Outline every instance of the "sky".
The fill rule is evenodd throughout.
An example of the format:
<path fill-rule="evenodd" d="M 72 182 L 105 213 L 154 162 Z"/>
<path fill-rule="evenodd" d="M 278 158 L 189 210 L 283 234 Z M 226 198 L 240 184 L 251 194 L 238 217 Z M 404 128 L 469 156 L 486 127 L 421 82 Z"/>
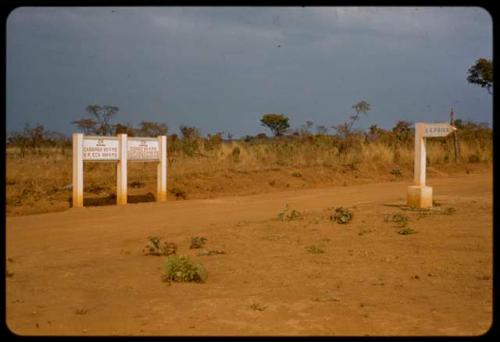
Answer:
<path fill-rule="evenodd" d="M 344 122 L 353 114 L 352 106 L 363 99 L 370 104 L 371 110 L 357 122 L 355 128 L 366 129 L 372 124 L 391 129 L 397 121 L 426 122 L 449 121 L 449 112 L 452 107 L 457 118 L 492 123 L 492 97 L 485 89 L 467 82 L 467 70 L 479 58 L 492 59 L 492 22 L 490 13 L 478 7 L 18 7 L 7 18 L 6 53 L 6 131 L 22 130 L 25 124 L 42 124 L 47 129 L 69 134 L 78 130 L 71 122 L 88 116 L 85 110 L 88 105 L 116 105 L 121 109 L 112 122 L 130 123 L 135 126 L 144 121 L 167 123 L 170 133 L 177 133 L 180 125 L 196 126 L 204 135 L 222 131 L 237 137 L 270 132 L 260 124 L 260 117 L 267 113 L 282 113 L 289 117 L 291 128 L 299 128 L 308 121 L 328 127 Z"/>

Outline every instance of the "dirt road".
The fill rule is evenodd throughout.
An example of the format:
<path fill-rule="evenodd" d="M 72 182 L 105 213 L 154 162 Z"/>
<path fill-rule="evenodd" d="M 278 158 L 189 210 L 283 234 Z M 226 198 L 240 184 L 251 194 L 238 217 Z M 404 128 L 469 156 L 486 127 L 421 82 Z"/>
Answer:
<path fill-rule="evenodd" d="M 7 246 L 6 311 L 7 325 L 14 333 L 32 335 L 470 335 L 482 334 L 488 330 L 492 319 L 492 177 L 490 173 L 428 180 L 439 206 L 428 212 L 404 210 L 407 182 L 396 182 L 307 190 L 215 199 L 133 204 L 122 207 L 113 206 L 72 209 L 65 212 L 7 218 L 6 235 Z M 179 245 L 178 254 L 187 255 L 208 269 L 207 283 L 167 283 L 160 281 L 165 257 L 141 255 L 149 236 L 156 236 Z M 226 254 L 199 256 L 199 250 L 189 248 L 191 236 L 206 236 L 208 249 L 224 250 Z M 339 224 L 329 220 L 334 207 L 349 207 L 355 215 L 349 224 Z M 286 204 L 301 213 L 300 217 L 283 221 L 276 218 Z M 393 222 L 393 217 L 407 216 L 407 224 Z M 403 235 L 398 233 L 403 228 L 412 228 L 416 234 Z"/>

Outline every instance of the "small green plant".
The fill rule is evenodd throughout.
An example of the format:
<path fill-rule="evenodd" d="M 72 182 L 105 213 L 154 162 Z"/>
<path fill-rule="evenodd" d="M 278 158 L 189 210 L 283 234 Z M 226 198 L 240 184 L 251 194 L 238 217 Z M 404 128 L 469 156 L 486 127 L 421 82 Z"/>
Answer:
<path fill-rule="evenodd" d="M 340 224 L 346 224 L 353 219 L 353 214 L 349 209 L 341 207 L 337 207 L 339 208 L 335 208 L 335 211 L 333 215 L 331 215 L 330 219 Z"/>
<path fill-rule="evenodd" d="M 404 228 L 398 231 L 398 234 L 405 235 L 414 234 L 418 232 L 414 230 L 411 228 L 407 227 L 405 228 Z"/>
<path fill-rule="evenodd" d="M 283 221 L 287 220 L 289 221 L 301 218 L 303 216 L 302 215 L 299 211 L 292 209 L 294 210 L 289 211 L 289 206 L 286 202 L 284 210 L 278 214 L 278 219 Z"/>
<path fill-rule="evenodd" d="M 83 315 L 87 314 L 88 310 L 84 308 L 79 308 L 75 310 L 75 314 L 78 315 Z"/>
<path fill-rule="evenodd" d="M 456 209 L 452 207 L 447 207 L 443 212 L 443 214 L 448 215 L 450 215 L 454 213 L 455 211 L 456 213 Z"/>
<path fill-rule="evenodd" d="M 154 255 L 158 256 L 163 255 L 167 256 L 170 255 L 175 254 L 177 250 L 177 245 L 174 243 L 164 242 L 163 246 L 160 243 L 160 238 L 159 238 L 155 236 L 151 236 L 147 239 L 149 239 L 149 244 L 144 247 L 143 252 L 144 255 Z"/>
<path fill-rule="evenodd" d="M 258 311 L 263 311 L 268 307 L 266 306 L 262 305 L 258 303 L 254 303 L 249 307 L 253 310 Z"/>
<path fill-rule="evenodd" d="M 176 198 L 177 199 L 181 198 L 186 200 L 187 196 L 186 192 L 182 189 L 177 187 L 173 187 L 170 191 Z"/>
<path fill-rule="evenodd" d="M 202 248 L 205 243 L 206 243 L 207 239 L 208 238 L 203 237 L 200 237 L 196 236 L 191 238 L 191 242 L 190 249 Z"/>
<path fill-rule="evenodd" d="M 311 246 L 306 247 L 306 251 L 312 254 L 321 254 L 325 252 L 324 250 L 319 247 L 315 245 L 311 245 Z"/>
<path fill-rule="evenodd" d="M 163 279 L 164 281 L 187 282 L 205 282 L 208 275 L 206 269 L 200 264 L 194 263 L 186 256 L 178 256 L 176 255 L 167 257 L 164 268 L 164 274 Z"/>
<path fill-rule="evenodd" d="M 409 218 L 406 216 L 399 213 L 397 213 L 392 215 L 391 220 L 392 222 L 396 223 L 399 227 L 403 227 L 407 225 Z"/>
<path fill-rule="evenodd" d="M 225 251 L 221 250 L 203 250 L 197 254 L 199 255 L 197 256 L 209 256 L 219 254 L 226 254 Z"/>

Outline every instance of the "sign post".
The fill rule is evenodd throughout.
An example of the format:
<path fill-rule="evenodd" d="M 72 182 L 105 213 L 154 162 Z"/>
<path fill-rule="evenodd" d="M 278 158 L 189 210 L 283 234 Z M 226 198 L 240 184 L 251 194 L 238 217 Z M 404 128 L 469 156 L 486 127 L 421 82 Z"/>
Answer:
<path fill-rule="evenodd" d="M 118 205 L 123 205 L 127 204 L 127 167 L 129 161 L 150 162 L 154 162 L 158 163 L 157 172 L 157 202 L 165 202 L 167 198 L 167 160 L 166 156 L 167 150 L 167 136 L 149 137 L 133 137 L 129 138 L 126 134 L 120 134 L 116 137 L 112 136 L 85 136 L 80 133 L 73 133 L 73 207 L 83 207 L 83 161 L 104 162 L 115 162 L 117 173 L 117 193 L 116 200 Z"/>
<path fill-rule="evenodd" d="M 72 135 L 73 151 L 73 168 L 72 183 L 73 201 L 72 203 L 73 207 L 83 207 L 83 134 L 79 133 L 75 133 Z"/>
<path fill-rule="evenodd" d="M 157 168 L 157 201 L 162 202 L 166 201 L 167 197 L 167 160 L 166 156 L 167 152 L 167 141 L 166 136 L 158 136 L 159 154 L 159 162 Z"/>
<path fill-rule="evenodd" d="M 118 153 L 119 157 L 117 165 L 117 205 L 123 205 L 127 204 L 127 153 L 128 149 L 127 144 L 127 134 L 118 134 Z"/>
<path fill-rule="evenodd" d="M 435 137 L 444 137 L 456 130 L 456 128 L 446 123 L 435 123 L 431 124 L 427 123 L 415 123 L 415 152 L 414 175 L 414 185 L 408 187 L 408 193 L 407 200 L 408 206 L 416 208 L 428 208 L 432 207 L 432 187 L 426 186 L 426 138 Z"/>

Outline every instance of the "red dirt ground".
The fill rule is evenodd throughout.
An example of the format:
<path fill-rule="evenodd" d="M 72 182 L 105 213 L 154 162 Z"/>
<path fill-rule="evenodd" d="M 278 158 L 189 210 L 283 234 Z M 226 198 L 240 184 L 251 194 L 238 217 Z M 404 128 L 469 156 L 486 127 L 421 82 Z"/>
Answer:
<path fill-rule="evenodd" d="M 6 306 L 7 325 L 14 333 L 24 335 L 395 335 L 480 335 L 488 330 L 492 321 L 492 175 L 488 172 L 456 177 L 429 179 L 439 206 L 428 212 L 404 210 L 407 182 L 394 182 L 280 192 L 268 194 L 223 198 L 73 209 L 63 212 L 6 218 L 7 251 Z M 142 256 L 142 249 L 152 234 L 179 245 L 178 254 L 187 255 L 208 269 L 208 280 L 204 283 L 167 283 L 160 281 L 165 257 Z M 192 235 L 207 237 L 207 249 L 223 249 L 227 254 L 198 256 L 199 249 L 188 249 Z M 349 207 L 354 214 L 352 222 L 342 225 L 329 220 L 334 207 Z M 407 226 L 415 230 L 417 234 L 401 235 L 397 226 L 389 219 L 396 213 L 409 217 Z M 286 204 L 302 213 L 301 217 L 286 222 L 276 219 Z M 323 253 L 310 253 L 312 246 Z"/>

